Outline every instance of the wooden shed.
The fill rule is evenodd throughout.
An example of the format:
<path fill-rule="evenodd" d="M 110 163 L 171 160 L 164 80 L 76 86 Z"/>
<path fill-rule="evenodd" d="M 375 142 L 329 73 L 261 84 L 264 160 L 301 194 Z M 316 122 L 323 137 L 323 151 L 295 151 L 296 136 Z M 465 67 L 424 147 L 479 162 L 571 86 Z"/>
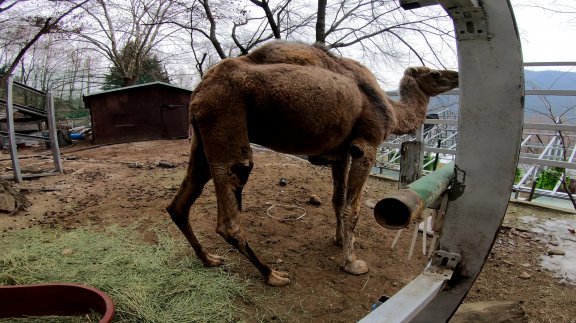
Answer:
<path fill-rule="evenodd" d="M 154 82 L 94 93 L 84 96 L 85 107 L 90 110 L 92 126 L 93 139 L 95 143 L 110 143 L 163 138 L 182 138 L 188 135 L 188 108 L 192 91 L 187 89 L 161 82 Z"/>

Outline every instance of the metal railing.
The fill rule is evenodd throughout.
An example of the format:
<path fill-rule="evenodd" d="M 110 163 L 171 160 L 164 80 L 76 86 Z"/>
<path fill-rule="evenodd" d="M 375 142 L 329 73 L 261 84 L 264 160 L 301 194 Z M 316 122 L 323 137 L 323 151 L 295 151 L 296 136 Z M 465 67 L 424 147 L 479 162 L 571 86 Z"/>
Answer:
<path fill-rule="evenodd" d="M 570 124 L 563 124 L 557 118 L 556 123 L 524 123 L 518 170 L 519 175 L 513 189 L 515 198 L 519 198 L 522 193 L 529 194 L 526 199 L 530 200 L 536 196 L 546 196 L 567 199 L 568 195 L 564 190 L 562 181 L 568 177 L 576 181 L 576 125 Z M 422 129 L 414 134 L 401 136 L 392 136 L 379 147 L 375 166 L 372 171 L 373 175 L 385 174 L 394 177 L 399 169 L 400 151 L 401 143 L 405 141 L 419 140 L 423 142 L 423 153 L 424 159 L 422 165 L 424 172 L 435 169 L 437 164 L 441 163 L 445 164 L 454 161 L 458 140 L 458 116 L 456 112 L 449 108 L 433 114 L 429 114 Z M 559 168 L 562 174 L 552 189 L 543 189 L 535 187 L 541 173 L 551 168 Z M 552 90 L 526 89 L 525 96 L 567 96 L 576 98 L 576 90 Z M 524 66 L 576 66 L 576 62 L 558 62 L 556 63 L 525 63 Z M 458 90 L 452 90 L 440 96 L 458 96 Z M 386 92 L 391 97 L 398 96 L 397 91 Z"/>
<path fill-rule="evenodd" d="M 6 131 L 0 131 L 0 141 L 4 137 L 8 138 L 10 156 L 12 161 L 13 179 L 17 182 L 22 182 L 23 178 L 29 178 L 59 174 L 63 173 L 62 164 L 58 142 L 57 133 L 57 127 L 55 119 L 54 101 L 51 92 L 43 92 L 14 81 L 12 76 L 9 76 L 6 83 L 5 98 L 0 101 L 0 108 L 4 110 L 4 117 L 6 124 Z M 17 139 L 25 139 L 50 143 L 54 164 L 54 171 L 38 174 L 22 174 L 18 156 L 17 143 Z M 16 124 L 14 116 L 15 111 L 27 116 L 41 119 L 47 123 L 48 129 L 48 137 L 38 136 L 16 132 Z M 41 97 L 45 107 L 34 107 L 14 102 L 14 97 L 13 92 L 14 88 L 19 88 L 27 92 L 32 93 Z"/>

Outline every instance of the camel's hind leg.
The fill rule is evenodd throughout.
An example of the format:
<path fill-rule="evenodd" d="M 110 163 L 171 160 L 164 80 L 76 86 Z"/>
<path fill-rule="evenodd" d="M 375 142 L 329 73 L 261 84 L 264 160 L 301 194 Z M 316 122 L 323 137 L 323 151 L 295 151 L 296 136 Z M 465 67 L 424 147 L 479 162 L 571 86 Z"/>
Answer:
<path fill-rule="evenodd" d="M 205 251 L 197 239 L 189 222 L 189 212 L 191 207 L 195 201 L 200 195 L 204 186 L 211 179 L 210 168 L 207 162 L 202 143 L 199 138 L 197 132 L 190 131 L 191 147 L 190 157 L 186 175 L 178 191 L 169 206 L 166 208 L 172 219 L 185 236 L 193 248 L 198 258 L 202 261 L 205 266 L 219 266 L 222 262 L 222 258 L 210 254 Z"/>
<path fill-rule="evenodd" d="M 343 215 L 346 198 L 346 191 L 350 161 L 350 156 L 346 153 L 345 155 L 332 162 L 331 166 L 333 182 L 333 188 L 332 203 L 336 218 L 336 232 L 334 238 L 334 242 L 338 245 L 343 245 Z"/>
<path fill-rule="evenodd" d="M 363 188 L 369 174 L 376 155 L 376 147 L 361 141 L 360 144 L 363 152 L 362 156 L 352 159 L 347 180 L 347 185 L 346 199 L 343 214 L 343 239 L 344 269 L 348 272 L 354 274 L 363 274 L 367 272 L 368 268 L 365 262 L 356 258 L 354 247 L 354 232 L 358 219 L 358 213 L 360 208 L 361 196 Z"/>
<path fill-rule="evenodd" d="M 200 129 L 205 146 L 207 155 L 211 168 L 217 198 L 218 210 L 218 218 L 216 231 L 229 243 L 235 247 L 248 258 L 251 263 L 259 270 L 269 284 L 275 286 L 282 286 L 289 283 L 288 274 L 274 270 L 262 259 L 258 256 L 250 246 L 239 224 L 238 216 L 241 209 L 242 190 L 247 181 L 253 166 L 252 152 L 249 143 L 245 120 L 237 114 L 228 113 L 219 115 L 218 121 L 204 124 Z M 230 129 L 234 129 L 234 136 L 221 135 L 228 133 Z"/>

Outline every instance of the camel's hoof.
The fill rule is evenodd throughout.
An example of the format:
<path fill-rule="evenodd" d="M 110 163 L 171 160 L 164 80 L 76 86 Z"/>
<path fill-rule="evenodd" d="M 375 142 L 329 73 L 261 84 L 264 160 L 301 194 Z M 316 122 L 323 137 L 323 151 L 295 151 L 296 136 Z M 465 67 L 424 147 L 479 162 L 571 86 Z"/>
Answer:
<path fill-rule="evenodd" d="M 341 237 L 335 236 L 333 239 L 333 241 L 336 245 L 341 246 L 343 245 L 343 238 Z"/>
<path fill-rule="evenodd" d="M 290 283 L 289 274 L 285 272 L 278 271 L 272 270 L 272 271 L 268 277 L 267 281 L 267 285 L 268 284 L 272 286 L 284 286 L 289 284 Z"/>
<path fill-rule="evenodd" d="M 352 274 L 359 275 L 364 274 L 368 272 L 368 267 L 366 263 L 362 260 L 356 260 L 354 261 L 345 263 L 344 268 L 345 271 Z"/>
<path fill-rule="evenodd" d="M 205 267 L 216 267 L 220 266 L 224 262 L 224 258 L 221 257 L 216 255 L 207 254 L 206 257 L 207 258 L 203 260 L 203 263 Z"/>

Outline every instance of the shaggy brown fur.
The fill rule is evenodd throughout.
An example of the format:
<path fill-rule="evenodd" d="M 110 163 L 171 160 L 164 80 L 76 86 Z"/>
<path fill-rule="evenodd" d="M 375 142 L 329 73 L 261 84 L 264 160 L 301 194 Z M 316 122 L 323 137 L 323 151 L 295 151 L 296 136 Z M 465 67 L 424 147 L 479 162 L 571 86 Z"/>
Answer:
<path fill-rule="evenodd" d="M 187 238 L 198 256 L 206 266 L 219 266 L 223 259 L 206 252 L 196 238 L 188 220 L 190 208 L 210 178 L 214 181 L 218 207 L 218 218 L 216 231 L 241 252 L 256 266 L 270 285 L 282 286 L 289 283 L 288 274 L 274 270 L 251 249 L 237 221 L 241 206 L 241 194 L 253 165 L 250 142 L 263 145 L 280 152 L 328 157 L 331 162 L 334 184 L 333 205 L 337 219 L 335 242 L 343 246 L 344 254 L 343 268 L 354 275 L 368 272 L 365 262 L 356 258 L 354 250 L 354 229 L 357 221 L 362 189 L 375 157 L 377 147 L 389 134 L 410 132 L 422 125 L 429 97 L 457 87 L 458 73 L 451 71 L 433 71 L 424 67 L 407 69 L 401 84 L 402 100 L 397 103 L 387 98 L 368 69 L 353 60 L 337 57 L 321 48 L 296 43 L 273 42 L 244 57 L 225 59 L 208 71 L 194 93 L 191 100 L 192 148 L 187 173 L 178 192 L 167 209 L 173 220 Z"/>

